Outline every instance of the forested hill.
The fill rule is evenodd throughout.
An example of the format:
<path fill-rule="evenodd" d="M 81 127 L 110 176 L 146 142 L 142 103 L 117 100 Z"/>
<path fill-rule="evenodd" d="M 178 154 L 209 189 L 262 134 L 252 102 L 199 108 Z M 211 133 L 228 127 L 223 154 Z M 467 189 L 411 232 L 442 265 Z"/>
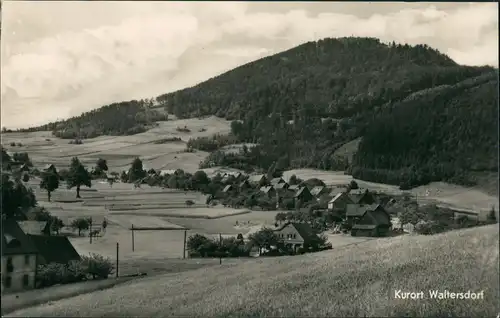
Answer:
<path fill-rule="evenodd" d="M 410 46 L 392 43 L 388 45 L 371 38 L 342 38 L 309 42 L 284 52 L 249 63 L 192 87 L 156 97 L 156 101 L 180 118 L 214 115 L 236 121 L 232 125 L 233 134 L 240 140 L 259 143 L 260 147 L 244 154 L 234 155 L 215 152 L 202 164 L 206 166 L 216 164 L 268 169 L 272 164 L 279 169 L 295 167 L 311 167 L 323 169 L 349 169 L 357 178 L 399 184 L 406 187 L 437 180 L 465 183 L 472 183 L 470 171 L 492 171 L 496 169 L 498 137 L 497 132 L 498 70 L 488 67 L 468 67 L 459 65 L 448 57 L 425 45 Z M 347 142 L 363 136 L 359 150 L 350 168 L 345 160 L 334 155 L 335 150 Z M 80 125 L 90 126 L 98 122 L 100 131 L 113 134 L 113 129 L 106 129 L 106 121 L 95 115 L 85 123 L 78 119 Z M 50 126 L 57 132 L 70 130 L 76 119 Z M 126 125 L 121 125 L 120 132 L 126 131 Z"/>

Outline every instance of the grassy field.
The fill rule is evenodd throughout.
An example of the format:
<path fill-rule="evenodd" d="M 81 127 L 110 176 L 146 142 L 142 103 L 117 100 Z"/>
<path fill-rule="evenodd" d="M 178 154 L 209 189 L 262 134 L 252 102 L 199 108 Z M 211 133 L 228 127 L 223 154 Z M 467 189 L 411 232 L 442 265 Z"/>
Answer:
<path fill-rule="evenodd" d="M 49 132 L 17 133 L 10 133 L 2 134 L 2 144 L 10 152 L 28 152 L 35 166 L 40 168 L 49 163 L 55 164 L 59 168 L 68 168 L 72 156 L 78 156 L 84 165 L 93 166 L 98 158 L 107 159 L 111 171 L 119 171 L 127 169 L 134 157 L 139 156 L 143 161 L 145 167 L 157 169 L 182 169 L 192 172 L 198 170 L 198 165 L 209 153 L 199 151 L 192 153 L 183 152 L 185 148 L 185 144 L 189 139 L 216 134 L 226 134 L 230 132 L 230 122 L 216 117 L 209 117 L 202 119 L 173 120 L 162 122 L 158 122 L 158 126 L 143 133 L 130 136 L 103 136 L 86 140 L 80 145 L 69 144 L 69 140 L 56 138 Z M 170 137 L 180 137 L 183 142 L 173 142 L 165 144 L 155 144 L 154 142 Z M 176 128 L 186 126 L 191 132 L 178 132 Z M 10 142 L 21 143 L 21 147 L 11 147 Z"/>
<path fill-rule="evenodd" d="M 113 316 L 164 316 L 247 317 L 282 316 L 293 317 L 303 316 L 374 317 L 493 317 L 498 314 L 499 280 L 498 260 L 498 227 L 495 225 L 446 233 L 434 236 L 402 237 L 374 240 L 356 245 L 324 252 L 300 256 L 250 260 L 239 264 L 226 264 L 178 274 L 171 274 L 142 279 L 108 289 L 18 311 L 8 316 L 90 316 L 94 317 Z M 395 291 L 400 289 L 411 292 L 435 290 L 448 290 L 452 292 L 484 291 L 484 299 L 476 300 L 447 299 L 443 300 L 432 299 L 406 300 L 395 298 Z"/>

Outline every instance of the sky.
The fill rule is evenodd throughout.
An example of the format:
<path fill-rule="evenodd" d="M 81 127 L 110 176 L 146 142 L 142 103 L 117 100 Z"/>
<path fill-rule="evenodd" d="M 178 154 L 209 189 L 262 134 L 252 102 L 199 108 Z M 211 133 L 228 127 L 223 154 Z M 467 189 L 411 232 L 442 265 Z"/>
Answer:
<path fill-rule="evenodd" d="M 137 1 L 133 2 L 79 1 L 2 1 L 1 80 L 1 126 L 9 128 L 29 127 L 72 116 L 115 102 L 134 99 L 148 98 L 194 85 L 245 63 L 289 49 L 302 43 L 328 37 L 359 36 L 377 37 L 384 41 L 413 44 L 427 44 L 448 55 L 458 63 L 466 65 L 490 65 L 498 67 L 498 3 L 461 3 L 303 2 L 222 2 L 157 2 Z"/>

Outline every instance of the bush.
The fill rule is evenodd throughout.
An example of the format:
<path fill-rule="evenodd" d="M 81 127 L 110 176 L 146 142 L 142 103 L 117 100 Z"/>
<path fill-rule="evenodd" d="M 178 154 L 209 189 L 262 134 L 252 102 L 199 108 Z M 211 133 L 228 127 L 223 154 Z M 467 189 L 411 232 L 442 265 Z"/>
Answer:
<path fill-rule="evenodd" d="M 445 227 L 441 224 L 437 222 L 433 221 L 429 221 L 427 222 L 422 222 L 417 224 L 414 229 L 416 233 L 426 235 L 431 235 L 441 233 L 445 231 Z"/>
<path fill-rule="evenodd" d="M 187 206 L 191 206 L 195 204 L 195 202 L 191 200 L 186 200 L 185 203 Z"/>
<path fill-rule="evenodd" d="M 67 264 L 51 263 L 44 265 L 39 265 L 37 269 L 36 280 L 36 287 L 41 288 L 59 284 L 73 283 L 87 280 L 90 276 L 94 279 L 99 278 L 101 279 L 106 278 L 112 273 L 114 268 L 110 260 L 97 254 L 92 254 L 89 256 L 82 256 L 81 261 L 71 261 Z"/>
<path fill-rule="evenodd" d="M 10 145 L 11 147 L 15 147 L 16 145 L 16 143 L 15 142 L 11 142 Z"/>
<path fill-rule="evenodd" d="M 24 173 L 22 178 L 23 182 L 28 182 L 30 178 L 29 174 L 28 173 Z"/>
<path fill-rule="evenodd" d="M 82 256 L 82 259 L 80 265 L 83 271 L 88 275 L 92 276 L 93 279 L 99 278 L 100 279 L 106 279 L 109 275 L 113 273 L 114 268 L 113 264 L 110 259 L 94 253 L 89 256 Z"/>

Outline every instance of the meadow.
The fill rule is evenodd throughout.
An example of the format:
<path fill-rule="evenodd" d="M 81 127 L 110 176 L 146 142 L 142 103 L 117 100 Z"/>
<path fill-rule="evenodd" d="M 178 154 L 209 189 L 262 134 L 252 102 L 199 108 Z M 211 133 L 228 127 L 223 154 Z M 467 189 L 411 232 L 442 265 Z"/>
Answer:
<path fill-rule="evenodd" d="M 170 316 L 215 317 L 263 317 L 267 316 L 366 317 L 493 317 L 498 314 L 499 280 L 498 263 L 498 225 L 492 225 L 479 228 L 462 230 L 431 236 L 404 236 L 374 240 L 333 250 L 293 257 L 267 258 L 255 259 L 240 263 L 224 263 L 220 266 L 213 266 L 176 274 L 169 274 L 136 280 L 102 291 L 98 291 L 13 312 L 7 316 L 16 317 L 35 316 L 50 317 L 86 316 L 90 317 L 125 316 L 161 317 Z M 426 299 L 412 300 L 395 298 L 395 290 L 422 291 L 427 295 L 429 290 L 447 290 L 453 292 L 484 291 L 484 299 Z"/>

